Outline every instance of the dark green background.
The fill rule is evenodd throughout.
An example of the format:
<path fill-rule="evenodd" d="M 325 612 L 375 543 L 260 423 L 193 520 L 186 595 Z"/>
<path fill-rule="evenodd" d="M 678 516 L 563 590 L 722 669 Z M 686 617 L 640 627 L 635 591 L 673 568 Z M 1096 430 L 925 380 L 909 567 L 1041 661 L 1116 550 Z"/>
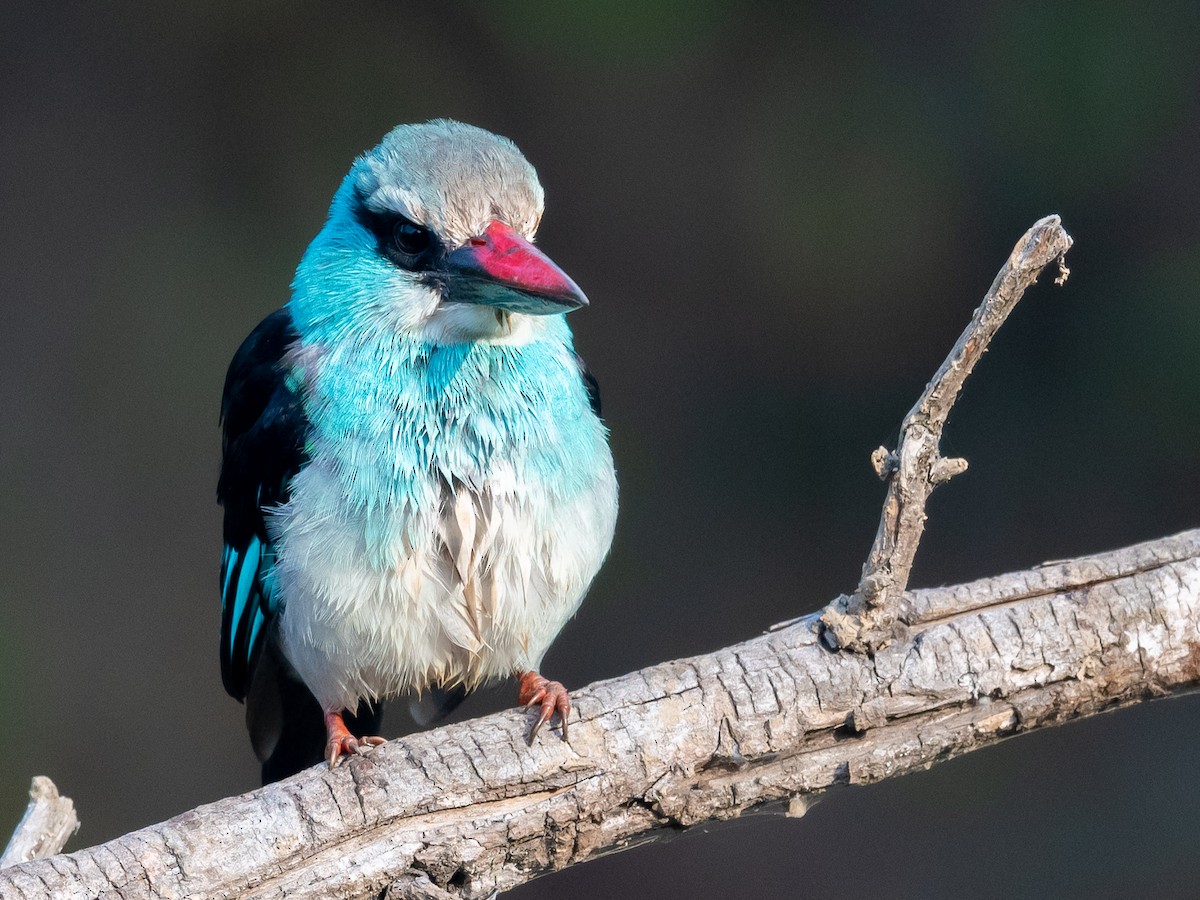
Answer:
<path fill-rule="evenodd" d="M 761 4 L 662 2 L 437 4 L 273 2 L 9 3 L 0 15 L 0 833 L 18 818 L 31 775 L 44 772 L 76 800 L 84 824 L 76 845 L 91 844 L 257 784 L 239 705 L 222 693 L 217 669 L 217 407 L 225 366 L 243 335 L 286 297 L 292 271 L 350 161 L 396 123 L 451 115 L 512 137 L 539 169 L 549 200 L 540 243 L 586 289 L 593 306 L 571 319 L 602 388 L 622 485 L 622 514 L 613 555 L 582 611 L 550 652 L 545 669 L 571 686 L 744 638 L 854 587 L 883 497 L 867 455 L 893 433 L 1019 236 L 1038 216 L 1058 211 L 1077 240 L 1067 287 L 1037 286 L 995 342 L 950 420 L 945 450 L 970 459 L 971 472 L 936 495 L 913 584 L 943 584 L 1156 537 L 1199 524 L 1200 338 L 1200 6 L 1152 4 Z M 800 821 L 761 817 L 593 863 L 518 892 L 531 897 L 986 896 L 1195 896 L 1200 889 L 1200 782 L 1195 751 L 1200 705 L 1187 698 L 1037 734 L 876 788 L 839 790 Z M 473 702 L 472 713 L 498 708 L 516 696 L 510 684 Z"/>

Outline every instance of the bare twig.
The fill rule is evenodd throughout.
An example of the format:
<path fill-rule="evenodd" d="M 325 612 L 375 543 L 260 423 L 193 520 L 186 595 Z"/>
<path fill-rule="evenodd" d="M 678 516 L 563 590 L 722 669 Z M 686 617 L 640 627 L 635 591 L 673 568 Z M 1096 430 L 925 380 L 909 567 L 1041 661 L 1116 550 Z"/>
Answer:
<path fill-rule="evenodd" d="M 79 829 L 79 822 L 71 799 L 60 796 L 54 783 L 46 776 L 35 776 L 30 787 L 30 801 L 22 818 L 0 858 L 0 868 L 35 859 L 45 858 L 60 853 L 67 840 Z"/>
<path fill-rule="evenodd" d="M 825 640 L 834 648 L 873 649 L 895 636 L 901 602 L 924 527 L 926 502 L 934 487 L 967 470 L 965 459 L 941 457 L 939 447 L 943 428 L 964 383 L 991 340 L 1026 291 L 1046 266 L 1057 260 L 1060 268 L 1056 284 L 1064 283 L 1069 273 L 1063 258 L 1073 243 L 1056 214 L 1040 220 L 1020 239 L 968 325 L 902 425 L 899 444 L 893 453 L 880 446 L 870 457 L 876 473 L 889 482 L 879 528 L 856 593 L 832 605 L 822 620 Z"/>

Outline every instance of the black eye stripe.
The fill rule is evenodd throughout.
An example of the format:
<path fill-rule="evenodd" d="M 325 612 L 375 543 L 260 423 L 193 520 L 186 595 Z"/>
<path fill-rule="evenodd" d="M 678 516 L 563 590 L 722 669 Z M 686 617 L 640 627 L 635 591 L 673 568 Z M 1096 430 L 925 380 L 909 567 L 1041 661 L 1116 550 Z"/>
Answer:
<path fill-rule="evenodd" d="M 355 209 L 356 219 L 375 237 L 380 255 L 399 267 L 412 272 L 426 272 L 442 254 L 443 249 L 436 235 L 430 230 L 397 213 L 391 212 L 383 213 L 372 211 L 360 202 Z"/>

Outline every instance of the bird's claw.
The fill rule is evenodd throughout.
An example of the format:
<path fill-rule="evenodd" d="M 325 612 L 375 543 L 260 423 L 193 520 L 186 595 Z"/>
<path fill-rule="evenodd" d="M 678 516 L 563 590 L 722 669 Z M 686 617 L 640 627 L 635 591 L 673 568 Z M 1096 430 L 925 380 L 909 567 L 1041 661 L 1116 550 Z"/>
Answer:
<path fill-rule="evenodd" d="M 367 736 L 357 737 L 349 732 L 340 713 L 327 713 L 325 715 L 328 738 L 326 747 L 325 758 L 330 769 L 335 768 L 343 757 L 356 753 L 364 755 L 369 748 L 385 743 L 385 739 L 377 736 Z"/>
<path fill-rule="evenodd" d="M 549 680 L 535 672 L 526 672 L 521 676 L 518 703 L 525 708 L 540 707 L 540 712 L 527 737 L 528 744 L 532 745 L 534 739 L 542 727 L 556 715 L 559 717 L 563 741 L 568 739 L 568 718 L 571 708 L 569 695 L 565 687 L 559 682 Z"/>
<path fill-rule="evenodd" d="M 327 744 L 325 757 L 331 769 L 336 767 L 343 756 L 349 756 L 354 753 L 365 754 L 368 749 L 385 743 L 385 739 L 377 736 L 369 736 L 357 737 L 347 734 L 346 736 L 331 738 Z"/>

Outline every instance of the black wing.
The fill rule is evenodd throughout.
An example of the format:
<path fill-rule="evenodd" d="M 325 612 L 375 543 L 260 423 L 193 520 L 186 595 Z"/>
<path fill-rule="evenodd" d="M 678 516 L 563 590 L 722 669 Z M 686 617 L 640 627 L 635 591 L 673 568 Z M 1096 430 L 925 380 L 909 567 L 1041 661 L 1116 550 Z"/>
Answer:
<path fill-rule="evenodd" d="M 286 307 L 267 317 L 245 340 L 230 363 L 220 409 L 223 429 L 222 464 L 217 493 L 224 510 L 224 548 L 221 571 L 222 617 L 220 656 L 223 682 L 228 693 L 247 704 L 247 725 L 256 754 L 262 762 L 263 784 L 283 778 L 323 760 L 326 738 L 321 707 L 283 656 L 274 622 L 282 607 L 282 598 L 275 595 L 270 573 L 275 559 L 263 512 L 288 501 L 291 480 L 307 460 L 306 444 L 309 429 L 300 388 L 282 362 L 286 352 L 299 338 Z M 364 703 L 345 721 L 355 734 L 379 733 L 382 705 Z"/>
<path fill-rule="evenodd" d="M 591 407 L 597 417 L 602 417 L 600 391 L 598 381 L 590 371 L 582 357 L 576 352 L 574 358 L 586 389 Z"/>
<path fill-rule="evenodd" d="M 231 362 L 225 383 L 220 416 L 223 428 L 222 461 L 217 497 L 224 510 L 224 546 L 221 569 L 222 618 L 220 654 L 222 677 L 226 690 L 240 701 L 247 695 L 252 671 L 281 601 L 272 594 L 272 581 L 268 578 L 274 559 L 263 511 L 287 501 L 290 482 L 304 462 L 308 427 L 299 390 L 280 363 L 286 351 L 298 338 L 287 307 L 268 316 L 244 341 Z"/>

